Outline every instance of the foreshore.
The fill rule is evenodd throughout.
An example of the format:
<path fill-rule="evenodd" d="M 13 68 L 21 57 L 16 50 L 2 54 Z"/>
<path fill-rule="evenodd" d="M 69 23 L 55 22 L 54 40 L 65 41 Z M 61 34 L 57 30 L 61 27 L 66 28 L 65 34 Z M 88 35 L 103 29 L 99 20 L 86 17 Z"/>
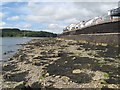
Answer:
<path fill-rule="evenodd" d="M 120 87 L 119 80 L 120 80 L 119 71 L 120 55 L 119 51 L 119 47 L 112 46 L 105 44 L 95 44 L 83 41 L 79 41 L 63 39 L 59 38 L 50 38 L 48 39 L 34 39 L 27 43 L 23 44 L 21 49 L 19 49 L 17 53 L 9 59 L 7 64 L 3 64 L 2 67 L 2 87 L 3 89 L 16 88 L 23 88 L 27 89 L 36 88 L 50 88 L 54 89 L 77 88 L 97 88 L 101 90 L 100 88 L 104 89 L 107 88 L 111 88 L 116 89 Z"/>

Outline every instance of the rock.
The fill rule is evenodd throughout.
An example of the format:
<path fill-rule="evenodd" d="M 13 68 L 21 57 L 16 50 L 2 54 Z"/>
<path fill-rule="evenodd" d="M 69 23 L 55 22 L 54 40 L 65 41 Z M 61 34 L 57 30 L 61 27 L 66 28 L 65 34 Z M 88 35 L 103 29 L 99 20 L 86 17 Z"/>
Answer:
<path fill-rule="evenodd" d="M 37 82 L 32 83 L 30 87 L 33 88 L 41 88 L 43 86 L 40 84 L 41 83 L 37 81 Z"/>
<path fill-rule="evenodd" d="M 48 74 L 47 72 L 45 76 L 49 76 L 49 72 Z"/>
<path fill-rule="evenodd" d="M 104 80 L 100 80 L 100 83 L 102 84 L 106 84 L 108 83 Z"/>
<path fill-rule="evenodd" d="M 22 72 L 18 71 L 17 72 L 13 72 L 13 73 L 10 72 L 3 75 L 3 79 L 7 81 L 11 81 L 18 82 L 26 80 L 25 76 L 29 73 L 26 71 L 23 72 L 22 70 Z"/>
<path fill-rule="evenodd" d="M 65 56 L 67 54 L 63 51 L 59 51 L 58 53 L 58 57 Z"/>
<path fill-rule="evenodd" d="M 6 64 L 6 63 L 2 65 L 2 68 L 9 66 L 9 64 Z"/>
<path fill-rule="evenodd" d="M 68 63 L 68 61 L 65 61 L 64 64 Z"/>
<path fill-rule="evenodd" d="M 120 89 L 120 86 L 118 85 L 112 84 L 108 84 L 108 88 L 111 89 L 115 90 L 113 89 L 117 88 L 115 89 L 118 90 Z"/>
<path fill-rule="evenodd" d="M 11 77 L 11 75 L 10 74 L 7 74 L 3 75 L 3 77 L 5 80 L 9 80 Z"/>
<path fill-rule="evenodd" d="M 33 62 L 32 60 L 32 65 L 40 66 L 41 64 L 42 63 L 38 60 L 34 60 Z"/>
<path fill-rule="evenodd" d="M 55 78 L 60 78 L 59 74 L 58 76 L 55 76 Z"/>
<path fill-rule="evenodd" d="M 24 53 L 23 55 L 19 55 L 19 58 L 17 58 L 21 61 L 25 60 L 26 55 Z"/>
<path fill-rule="evenodd" d="M 77 58 L 75 57 L 71 58 L 74 60 Z"/>
<path fill-rule="evenodd" d="M 70 78 L 65 76 L 62 76 L 61 79 L 66 82 L 68 82 Z"/>
<path fill-rule="evenodd" d="M 35 59 L 41 59 L 42 56 L 38 55 L 36 55 L 32 58 Z"/>
<path fill-rule="evenodd" d="M 27 60 L 23 63 L 26 64 L 32 63 L 28 60 Z"/>
<path fill-rule="evenodd" d="M 19 57 L 19 54 L 17 53 L 13 56 L 15 58 Z"/>
<path fill-rule="evenodd" d="M 11 57 L 7 60 L 10 61 L 14 59 Z"/>
<path fill-rule="evenodd" d="M 74 74 L 78 74 L 82 72 L 80 69 L 76 69 L 71 72 Z"/>
<path fill-rule="evenodd" d="M 95 76 L 91 79 L 96 80 L 107 79 L 110 78 L 106 76 L 109 74 L 103 72 L 97 71 L 95 72 Z"/>
<path fill-rule="evenodd" d="M 5 71 L 9 71 L 14 69 L 15 67 L 15 65 L 13 64 L 5 64 L 7 65 L 3 65 L 2 70 Z"/>
<path fill-rule="evenodd" d="M 13 87 L 16 89 L 25 88 L 25 82 L 23 81 L 19 82 Z"/>
<path fill-rule="evenodd" d="M 105 43 L 101 43 L 102 46 L 107 46 L 107 44 Z"/>

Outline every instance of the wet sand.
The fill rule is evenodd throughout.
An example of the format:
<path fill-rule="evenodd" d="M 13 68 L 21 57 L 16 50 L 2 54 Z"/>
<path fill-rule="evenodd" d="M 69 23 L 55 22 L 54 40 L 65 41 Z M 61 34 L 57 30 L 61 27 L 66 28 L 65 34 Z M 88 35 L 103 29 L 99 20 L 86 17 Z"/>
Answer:
<path fill-rule="evenodd" d="M 109 88 L 118 89 L 120 85 L 119 67 L 120 59 L 120 54 L 118 51 L 119 47 L 116 47 L 105 44 L 96 44 L 90 43 L 83 41 L 68 40 L 57 38 L 51 38 L 49 39 L 34 39 L 27 43 L 22 45 L 23 48 L 18 51 L 14 56 L 9 59 L 7 64 L 3 64 L 2 71 L 3 69 L 2 75 L 3 79 L 2 86 L 4 88 L 28 88 L 26 89 L 35 88 L 50 88 L 54 89 L 77 88 L 103 88 L 101 89 Z"/>

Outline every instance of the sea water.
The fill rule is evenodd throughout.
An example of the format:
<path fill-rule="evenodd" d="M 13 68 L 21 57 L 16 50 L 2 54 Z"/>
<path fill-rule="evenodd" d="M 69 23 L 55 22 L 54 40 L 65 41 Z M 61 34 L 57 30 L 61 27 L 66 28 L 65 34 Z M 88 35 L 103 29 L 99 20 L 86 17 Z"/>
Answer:
<path fill-rule="evenodd" d="M 0 61 L 7 61 L 9 57 L 10 57 L 16 53 L 18 49 L 19 49 L 23 46 L 19 45 L 17 44 L 23 44 L 33 39 L 38 39 L 38 37 L 25 37 L 27 38 L 19 37 L 4 37 L 2 38 L 1 36 L 0 41 Z"/>

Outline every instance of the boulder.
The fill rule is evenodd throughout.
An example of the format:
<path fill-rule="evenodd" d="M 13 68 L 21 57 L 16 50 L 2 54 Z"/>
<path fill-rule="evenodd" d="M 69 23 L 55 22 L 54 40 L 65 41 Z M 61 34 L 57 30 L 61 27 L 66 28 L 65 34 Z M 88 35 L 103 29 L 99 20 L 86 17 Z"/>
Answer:
<path fill-rule="evenodd" d="M 82 72 L 80 69 L 76 69 L 71 72 L 74 74 L 78 74 Z"/>

